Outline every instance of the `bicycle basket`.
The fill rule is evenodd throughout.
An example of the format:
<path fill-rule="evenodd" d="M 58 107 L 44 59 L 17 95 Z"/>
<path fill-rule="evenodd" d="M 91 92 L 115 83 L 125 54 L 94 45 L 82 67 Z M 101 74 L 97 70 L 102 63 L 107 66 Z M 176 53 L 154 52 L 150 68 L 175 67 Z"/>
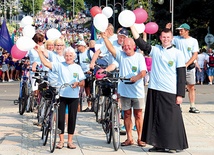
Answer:
<path fill-rule="evenodd" d="M 47 90 L 42 91 L 42 96 L 47 100 L 51 100 L 53 95 L 50 89 L 45 89 Z"/>
<path fill-rule="evenodd" d="M 47 83 L 45 82 L 38 85 L 39 92 L 40 91 L 44 91 L 42 90 L 47 89 Z"/>
<path fill-rule="evenodd" d="M 96 85 L 100 85 L 101 91 L 101 95 L 105 96 L 109 96 L 111 94 L 111 90 L 110 85 L 111 83 L 107 81 L 103 80 L 99 81 L 98 82 L 97 80 Z"/>

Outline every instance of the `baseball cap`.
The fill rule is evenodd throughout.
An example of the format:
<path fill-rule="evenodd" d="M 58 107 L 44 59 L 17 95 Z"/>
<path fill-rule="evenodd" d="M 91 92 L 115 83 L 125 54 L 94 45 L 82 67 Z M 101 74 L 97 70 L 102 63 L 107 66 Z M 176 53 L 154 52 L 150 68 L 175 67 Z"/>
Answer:
<path fill-rule="evenodd" d="M 190 26 L 186 23 L 181 24 L 178 28 L 175 29 L 183 29 L 190 30 Z"/>
<path fill-rule="evenodd" d="M 118 33 L 118 35 L 123 35 L 127 37 L 128 37 L 128 31 L 124 28 L 122 28 Z"/>
<path fill-rule="evenodd" d="M 80 40 L 74 45 L 79 45 L 86 46 L 86 45 L 85 41 L 81 40 Z"/>

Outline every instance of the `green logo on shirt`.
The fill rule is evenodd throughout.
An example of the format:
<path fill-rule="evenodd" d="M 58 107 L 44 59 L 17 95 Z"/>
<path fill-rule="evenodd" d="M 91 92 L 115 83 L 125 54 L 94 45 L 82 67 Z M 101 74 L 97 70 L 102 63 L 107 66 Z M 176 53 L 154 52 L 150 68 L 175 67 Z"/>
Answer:
<path fill-rule="evenodd" d="M 174 62 L 173 61 L 169 61 L 168 64 L 169 67 L 172 67 Z"/>
<path fill-rule="evenodd" d="M 189 47 L 187 49 L 189 53 L 191 51 L 191 47 Z"/>
<path fill-rule="evenodd" d="M 86 60 L 86 63 L 90 63 L 90 62 L 89 58 L 86 58 L 85 62 Z"/>
<path fill-rule="evenodd" d="M 76 78 L 78 77 L 78 73 L 73 73 L 73 77 Z"/>
<path fill-rule="evenodd" d="M 136 72 L 137 71 L 137 67 L 136 66 L 132 66 L 132 72 Z"/>

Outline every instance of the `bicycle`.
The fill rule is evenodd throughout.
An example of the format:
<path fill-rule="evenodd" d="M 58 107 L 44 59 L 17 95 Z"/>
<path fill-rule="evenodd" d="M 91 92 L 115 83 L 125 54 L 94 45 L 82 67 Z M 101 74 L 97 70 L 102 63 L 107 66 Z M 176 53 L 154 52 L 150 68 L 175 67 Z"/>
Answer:
<path fill-rule="evenodd" d="M 41 139 L 43 140 L 43 145 L 44 147 L 47 143 L 48 137 L 50 132 L 50 152 L 53 153 L 55 149 L 57 136 L 58 126 L 58 112 L 59 102 L 57 101 L 59 97 L 58 97 L 57 93 L 56 88 L 52 87 L 49 85 L 47 85 L 47 89 L 45 91 L 44 89 L 43 96 L 44 98 L 42 106 L 40 108 L 40 115 L 38 119 L 38 121 L 42 121 L 41 132 L 42 130 L 42 135 Z M 39 110 L 38 111 L 39 113 Z"/>
<path fill-rule="evenodd" d="M 72 86 L 72 84 L 67 83 L 60 85 L 59 89 L 55 87 L 51 87 L 48 83 L 48 88 L 45 93 L 46 93 L 47 97 L 45 100 L 47 101 L 47 106 L 42 124 L 42 138 L 44 147 L 46 145 L 49 133 L 50 133 L 50 152 L 53 153 L 55 149 L 56 145 L 57 134 L 60 134 L 61 132 L 58 128 L 58 108 L 60 103 L 59 96 L 61 89 L 70 86 Z"/>
<path fill-rule="evenodd" d="M 39 76 L 32 77 L 37 80 L 34 82 L 38 83 L 38 90 L 39 92 L 37 97 L 35 98 L 34 99 L 35 102 L 34 105 L 38 111 L 37 110 L 37 115 L 38 123 L 35 124 L 40 125 L 41 125 L 42 121 L 43 123 L 45 109 L 47 108 L 47 102 L 51 99 L 50 97 L 51 93 L 48 93 L 48 86 L 49 82 L 48 81 L 48 77 L 47 75 L 48 71 L 41 71 L 43 70 L 39 71 Z M 44 73 L 44 75 L 41 74 Z"/>
<path fill-rule="evenodd" d="M 119 79 L 117 75 L 118 71 L 115 72 L 106 74 L 103 77 L 101 75 L 102 79 L 98 78 L 99 76 L 97 76 L 95 89 L 93 90 L 96 90 L 95 105 L 97 111 L 95 112 L 96 116 L 96 119 L 98 123 L 102 124 L 103 131 L 105 132 L 106 136 L 107 143 L 110 144 L 111 142 L 111 137 L 113 140 L 113 146 L 115 151 L 119 150 L 120 144 L 120 116 L 119 118 L 120 113 L 120 109 L 118 103 L 118 98 L 117 89 L 118 81 Z M 98 70 L 97 74 L 101 74 L 103 74 L 98 71 L 100 70 Z"/>
<path fill-rule="evenodd" d="M 19 107 L 19 111 L 20 115 L 23 115 L 25 111 L 26 110 L 28 97 L 30 93 L 29 94 L 30 86 L 29 73 L 30 69 L 26 66 L 25 65 L 23 70 L 21 79 L 19 87 L 20 88 L 18 101 Z"/>

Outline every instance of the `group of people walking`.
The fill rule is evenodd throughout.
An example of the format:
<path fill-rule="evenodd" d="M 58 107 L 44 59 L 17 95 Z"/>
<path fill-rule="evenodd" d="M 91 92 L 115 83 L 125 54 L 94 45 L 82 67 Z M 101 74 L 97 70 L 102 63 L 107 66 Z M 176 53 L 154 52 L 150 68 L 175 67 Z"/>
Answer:
<path fill-rule="evenodd" d="M 56 147 L 61 150 L 64 146 L 64 135 L 66 115 L 66 107 L 68 112 L 68 116 L 66 124 L 68 129 L 68 138 L 67 147 L 71 149 L 77 148 L 73 142 L 73 136 L 75 129 L 79 100 L 79 90 L 84 87 L 87 96 L 90 96 L 90 81 L 87 80 L 88 75 L 92 74 L 90 69 L 94 67 L 96 60 L 101 56 L 107 63 L 107 67 L 104 71 L 111 71 L 115 69 L 119 69 L 119 76 L 128 78 L 135 84 L 127 85 L 122 82 L 118 82 L 118 93 L 120 96 L 121 109 L 124 113 L 124 123 L 127 135 L 127 139 L 120 145 L 124 147 L 135 144 L 132 134 L 132 128 L 135 124 L 137 132 L 137 145 L 143 147 L 148 144 L 154 147 L 148 150 L 151 152 L 169 152 L 174 153 L 188 148 L 188 143 L 182 116 L 181 106 L 187 87 L 190 104 L 189 113 L 200 113 L 195 104 L 196 62 L 198 57 L 199 47 L 197 39 L 189 36 L 190 26 L 185 23 L 176 28 L 179 32 L 179 36 L 173 36 L 170 22 L 160 33 L 160 37 L 161 45 L 152 46 L 144 40 L 146 33 L 142 39 L 133 25 L 130 28 L 133 38 L 129 37 L 127 29 L 120 27 L 114 35 L 114 27 L 110 23 L 105 32 L 101 32 L 101 38 L 95 42 L 101 46 L 96 49 L 94 44 L 89 47 L 89 43 L 85 42 L 84 38 L 80 38 L 75 44 L 66 47 L 65 40 L 61 38 L 54 40 L 45 40 L 45 34 L 36 33 L 33 39 L 37 45 L 27 53 L 32 67 L 32 71 L 36 71 L 36 66 L 41 66 L 48 71 L 48 80 L 52 86 L 59 86 L 65 83 L 71 83 L 72 87 L 65 88 L 60 93 L 59 122 L 59 128 L 61 132 L 59 135 L 60 140 Z M 149 71 L 149 80 L 147 96 L 144 89 L 145 83 L 144 79 Z M 152 59 L 152 65 L 148 71 L 144 55 Z M 88 108 L 84 111 L 91 111 L 92 104 L 88 101 Z M 35 94 L 38 86 L 34 85 Z M 132 113 L 134 117 L 134 122 L 132 122 Z M 212 69 L 208 75 L 212 75 Z M 137 50 L 138 48 L 143 54 Z"/>

